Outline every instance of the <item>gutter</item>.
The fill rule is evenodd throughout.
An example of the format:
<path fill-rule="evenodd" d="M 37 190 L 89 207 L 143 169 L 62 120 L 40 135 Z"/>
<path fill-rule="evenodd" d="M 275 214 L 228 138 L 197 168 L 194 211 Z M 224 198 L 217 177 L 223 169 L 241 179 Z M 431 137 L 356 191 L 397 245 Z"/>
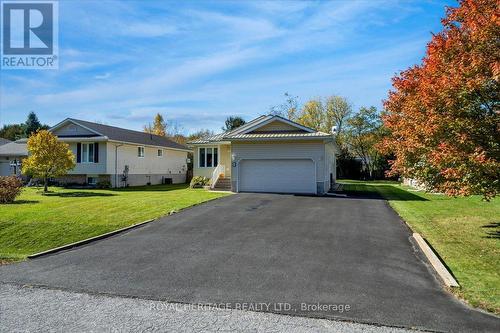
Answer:
<path fill-rule="evenodd" d="M 188 149 L 176 148 L 164 146 L 138 143 L 124 141 L 120 141 L 111 139 L 107 140 L 110 142 L 117 143 L 121 143 L 121 145 L 127 144 L 135 146 L 139 146 L 150 147 L 159 148 L 168 150 L 172 150 L 188 152 L 192 152 L 192 150 Z"/>

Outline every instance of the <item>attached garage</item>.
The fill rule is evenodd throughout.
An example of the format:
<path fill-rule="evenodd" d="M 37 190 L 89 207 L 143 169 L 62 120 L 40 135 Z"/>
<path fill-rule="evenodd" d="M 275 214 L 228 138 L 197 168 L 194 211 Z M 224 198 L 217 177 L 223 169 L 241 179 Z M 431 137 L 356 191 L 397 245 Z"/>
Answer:
<path fill-rule="evenodd" d="M 244 192 L 265 192 L 288 193 L 316 193 L 315 166 L 314 161 L 310 159 L 249 159 L 247 160 L 241 160 L 239 166 L 239 191 Z"/>
<path fill-rule="evenodd" d="M 321 194 L 327 192 L 336 178 L 335 171 L 336 167 L 335 156 L 337 149 L 335 143 L 334 134 L 321 132 L 281 117 L 273 115 L 263 115 L 237 128 L 227 132 L 195 140 L 188 143 L 195 149 L 193 172 L 194 176 L 208 177 L 212 188 L 224 190 L 230 189 L 235 192 L 256 192 L 310 194 Z M 216 153 L 218 158 L 215 163 L 205 163 L 212 160 Z"/>

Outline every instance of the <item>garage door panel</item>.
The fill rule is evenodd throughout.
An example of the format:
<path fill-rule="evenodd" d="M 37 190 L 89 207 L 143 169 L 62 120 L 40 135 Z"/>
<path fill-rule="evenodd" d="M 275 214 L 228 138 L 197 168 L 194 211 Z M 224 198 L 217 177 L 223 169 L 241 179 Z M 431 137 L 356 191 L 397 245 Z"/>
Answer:
<path fill-rule="evenodd" d="M 250 160 L 244 160 L 240 162 L 239 190 L 250 192 L 271 192 L 294 193 L 316 193 L 315 170 L 315 166 L 312 160 L 304 159 L 252 159 Z"/>

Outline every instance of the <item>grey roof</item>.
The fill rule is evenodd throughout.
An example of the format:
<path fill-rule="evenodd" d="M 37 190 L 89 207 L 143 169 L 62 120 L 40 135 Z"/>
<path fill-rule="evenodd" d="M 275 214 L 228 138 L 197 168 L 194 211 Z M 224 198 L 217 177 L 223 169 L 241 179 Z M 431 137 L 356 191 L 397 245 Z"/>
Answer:
<path fill-rule="evenodd" d="M 138 131 L 131 130 L 87 121 L 70 118 L 67 119 L 88 128 L 102 135 L 107 137 L 111 140 L 147 145 L 158 146 L 169 148 L 185 150 L 191 150 L 186 146 L 175 142 L 165 137 Z"/>
<path fill-rule="evenodd" d="M 0 146 L 4 145 L 8 143 L 13 142 L 7 139 L 1 138 L 0 138 Z"/>
<path fill-rule="evenodd" d="M 27 146 L 26 142 L 22 142 L 16 141 L 15 142 L 11 142 L 0 146 L 0 156 L 28 156 Z"/>
<path fill-rule="evenodd" d="M 199 139 L 188 142 L 188 144 L 205 144 L 214 142 L 218 142 L 226 140 L 230 141 L 231 140 L 246 139 L 250 140 L 255 139 L 277 139 L 282 138 L 286 139 L 303 138 L 323 138 L 331 137 L 330 134 L 318 131 L 308 128 L 306 128 L 312 132 L 296 131 L 279 131 L 244 134 L 245 130 L 249 129 L 254 126 L 260 123 L 263 123 L 273 118 L 278 119 L 282 119 L 288 122 L 294 122 L 279 116 L 271 115 L 263 115 L 233 130 Z M 296 123 L 297 126 L 306 127 L 304 126 Z"/>

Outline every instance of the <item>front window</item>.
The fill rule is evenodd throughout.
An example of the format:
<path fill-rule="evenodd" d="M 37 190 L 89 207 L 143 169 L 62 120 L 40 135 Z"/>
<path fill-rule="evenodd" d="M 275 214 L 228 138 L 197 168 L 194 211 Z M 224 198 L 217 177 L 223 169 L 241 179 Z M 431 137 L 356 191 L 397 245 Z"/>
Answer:
<path fill-rule="evenodd" d="M 218 164 L 218 148 L 213 147 L 215 148 L 209 147 L 211 148 L 199 148 L 199 167 L 216 167 Z"/>
<path fill-rule="evenodd" d="M 162 157 L 163 155 L 163 150 L 162 149 L 158 149 L 157 154 L 158 157 Z"/>
<path fill-rule="evenodd" d="M 82 146 L 81 153 L 81 159 L 82 163 L 93 163 L 94 161 L 94 143 L 82 143 L 81 146 Z"/>
<path fill-rule="evenodd" d="M 97 178 L 95 177 L 88 177 L 87 179 L 87 183 L 90 185 L 96 185 L 97 183 Z"/>
<path fill-rule="evenodd" d="M 144 151 L 144 147 L 138 147 L 138 157 L 143 157 L 145 156 Z"/>

